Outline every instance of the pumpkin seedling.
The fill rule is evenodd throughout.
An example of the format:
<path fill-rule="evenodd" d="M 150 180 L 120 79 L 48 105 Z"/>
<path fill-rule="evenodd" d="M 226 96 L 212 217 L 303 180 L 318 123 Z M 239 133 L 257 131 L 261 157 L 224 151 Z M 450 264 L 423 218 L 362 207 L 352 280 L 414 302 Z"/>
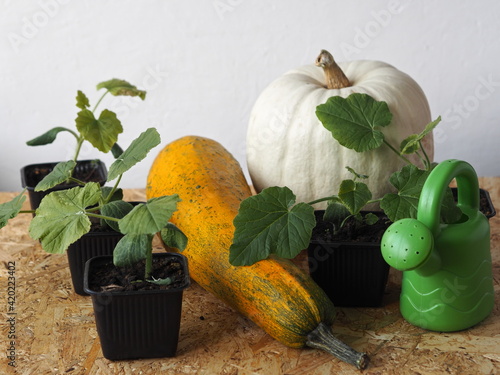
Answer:
<path fill-rule="evenodd" d="M 59 133 L 67 132 L 73 135 L 76 140 L 76 145 L 74 155 L 72 160 L 58 164 L 54 169 L 59 177 L 59 183 L 69 179 L 77 183 L 72 176 L 82 146 L 85 141 L 89 142 L 92 146 L 102 152 L 108 153 L 110 150 L 116 159 L 123 151 L 117 143 L 118 135 L 123 132 L 123 127 L 115 112 L 107 109 L 102 110 L 97 118 L 96 113 L 97 109 L 104 98 L 108 94 L 116 96 L 127 96 L 138 97 L 144 100 L 146 96 L 146 92 L 124 80 L 118 79 L 112 79 L 107 81 L 102 82 L 97 85 L 97 90 L 105 89 L 105 91 L 92 109 L 88 98 L 82 91 L 78 90 L 76 98 L 76 106 L 80 109 L 75 120 L 76 130 L 65 127 L 54 127 L 41 135 L 28 141 L 26 145 L 33 146 L 41 146 L 53 143 Z M 45 184 L 38 184 L 34 191 L 44 191 L 50 188 Z"/>
<path fill-rule="evenodd" d="M 382 147 L 387 147 L 398 155 L 406 164 L 402 169 L 392 174 L 389 181 L 397 191 L 374 199 L 367 185 L 359 180 L 369 178 L 350 169 L 355 178 L 342 181 L 337 195 L 323 197 L 307 203 L 301 202 L 296 204 L 296 195 L 287 187 L 270 187 L 263 190 L 258 194 L 248 198 L 241 203 L 238 215 L 234 218 L 235 234 L 230 250 L 230 262 L 234 265 L 250 265 L 273 254 L 288 259 L 293 258 L 309 244 L 315 223 L 313 204 L 326 201 L 329 205 L 325 211 L 325 218 L 337 224 L 337 229 L 350 215 L 371 224 L 377 221 L 371 215 L 362 217 L 360 213 L 362 208 L 370 204 L 379 203 L 381 208 L 391 221 L 416 216 L 419 196 L 425 181 L 435 164 L 431 163 L 421 143 L 424 137 L 438 125 L 440 118 L 428 124 L 421 133 L 411 135 L 402 141 L 398 147 L 389 143 L 380 129 L 391 124 L 392 115 L 386 103 L 377 101 L 367 94 L 354 93 L 346 98 L 332 97 L 317 107 L 316 114 L 323 125 L 341 145 L 359 152 L 366 152 Z M 461 212 L 455 204 L 450 190 L 446 196 L 443 210 L 445 222 L 452 222 L 461 218 Z M 419 158 L 422 165 L 418 166 L 411 162 L 407 156 L 415 153 Z"/>
<path fill-rule="evenodd" d="M 144 279 L 155 284 L 166 284 L 168 280 L 151 279 L 152 261 L 152 241 L 155 234 L 160 232 L 164 241 L 170 246 L 182 249 L 187 245 L 187 239 L 179 229 L 169 222 L 171 216 L 180 200 L 177 194 L 149 199 L 148 201 L 135 206 L 121 199 L 122 193 L 118 186 L 124 173 L 146 157 L 149 151 L 160 143 L 160 137 L 155 128 L 149 128 L 138 136 L 110 167 L 107 182 L 115 181 L 113 188 L 102 187 L 96 182 L 81 183 L 81 185 L 71 189 L 52 192 L 43 198 L 29 227 L 30 236 L 35 240 L 39 240 L 43 249 L 50 253 L 63 253 L 69 246 L 91 230 L 91 219 L 97 219 L 125 235 L 115 247 L 113 254 L 115 266 L 129 266 L 146 259 Z M 8 220 L 20 213 L 32 213 L 32 211 L 21 211 L 26 196 L 22 193 L 9 202 L 0 205 L 0 228 L 6 225 Z"/>

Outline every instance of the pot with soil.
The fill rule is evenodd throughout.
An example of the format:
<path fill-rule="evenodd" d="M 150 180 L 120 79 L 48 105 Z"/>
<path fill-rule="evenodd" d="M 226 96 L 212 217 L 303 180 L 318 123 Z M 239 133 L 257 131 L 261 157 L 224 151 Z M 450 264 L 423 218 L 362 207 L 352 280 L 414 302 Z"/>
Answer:
<path fill-rule="evenodd" d="M 118 226 L 114 229 L 104 222 L 92 217 L 91 224 L 91 230 L 69 246 L 67 250 L 67 255 L 74 291 L 78 294 L 84 296 L 88 296 L 83 287 L 83 280 L 85 265 L 88 260 L 94 257 L 107 255 L 112 256 L 114 248 L 124 235 L 120 232 Z M 123 213 L 129 212 L 133 208 L 142 202 L 128 202 L 132 205 L 127 208 L 123 209 Z"/>
<path fill-rule="evenodd" d="M 99 160 L 82 160 L 77 162 L 72 174 L 73 180 L 61 183 L 49 189 L 43 191 L 39 191 L 35 189 L 39 182 L 43 180 L 50 172 L 52 172 L 58 163 L 44 163 L 27 165 L 21 169 L 21 177 L 22 187 L 27 190 L 32 210 L 36 210 L 43 198 L 49 193 L 78 186 L 76 180 L 86 182 L 96 182 L 103 186 L 107 178 L 107 169 L 104 163 Z"/>
<path fill-rule="evenodd" d="M 78 294 L 84 296 L 89 295 L 84 291 L 83 284 L 83 276 L 86 262 L 93 257 L 106 255 L 111 256 L 116 245 L 123 236 L 122 233 L 115 231 L 108 227 L 106 228 L 92 230 L 88 233 L 84 235 L 78 240 L 69 246 L 67 251 L 67 255 L 74 291 Z"/>
<path fill-rule="evenodd" d="M 94 257 L 86 263 L 84 278 L 84 291 L 91 295 L 98 334 L 100 339 L 104 357 L 111 360 L 147 358 L 173 357 L 176 353 L 179 334 L 183 292 L 190 284 L 187 260 L 182 254 L 172 253 L 154 253 L 152 259 L 151 280 L 144 280 L 144 261 L 125 267 L 118 267 L 113 264 L 113 257 L 108 256 Z"/>
<path fill-rule="evenodd" d="M 314 228 L 308 250 L 308 261 L 310 274 L 313 279 L 326 293 L 335 305 L 341 307 L 379 307 L 382 303 L 389 272 L 389 267 L 382 257 L 380 249 L 380 240 L 385 230 L 391 223 L 387 217 L 382 212 L 371 212 L 379 218 L 376 224 L 368 225 L 359 221 L 354 217 L 350 217 L 338 231 L 334 231 L 334 224 L 323 220 L 324 211 L 318 209 L 315 213 L 317 224 Z M 369 212 L 361 211 L 362 216 Z"/>

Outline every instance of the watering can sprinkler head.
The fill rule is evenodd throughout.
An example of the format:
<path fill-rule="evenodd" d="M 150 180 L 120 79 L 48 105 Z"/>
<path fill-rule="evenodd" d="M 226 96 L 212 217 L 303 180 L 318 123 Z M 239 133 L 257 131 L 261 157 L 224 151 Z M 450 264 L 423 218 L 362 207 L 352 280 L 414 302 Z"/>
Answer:
<path fill-rule="evenodd" d="M 434 247 L 434 237 L 430 229 L 417 219 L 407 218 L 396 221 L 384 233 L 381 243 L 381 248 L 382 254 L 386 262 L 395 269 L 402 271 L 406 271 L 413 270 L 425 264 L 430 257 Z"/>

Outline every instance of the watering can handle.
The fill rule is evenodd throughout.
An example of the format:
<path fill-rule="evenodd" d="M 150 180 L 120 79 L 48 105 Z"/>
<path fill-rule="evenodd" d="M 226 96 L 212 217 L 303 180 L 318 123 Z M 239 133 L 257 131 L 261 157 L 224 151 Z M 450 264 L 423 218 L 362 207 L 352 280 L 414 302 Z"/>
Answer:
<path fill-rule="evenodd" d="M 473 211 L 479 211 L 479 186 L 476 172 L 470 164 L 464 161 L 452 159 L 438 164 L 429 175 L 422 190 L 419 200 L 417 219 L 426 225 L 436 237 L 439 232 L 441 205 L 446 189 L 455 177 L 458 189 L 458 206 L 470 208 Z"/>

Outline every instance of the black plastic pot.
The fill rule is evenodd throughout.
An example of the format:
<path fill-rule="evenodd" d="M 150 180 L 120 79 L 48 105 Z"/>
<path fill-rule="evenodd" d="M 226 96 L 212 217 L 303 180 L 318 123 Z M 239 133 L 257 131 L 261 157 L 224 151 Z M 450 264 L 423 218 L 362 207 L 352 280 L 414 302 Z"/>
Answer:
<path fill-rule="evenodd" d="M 379 307 L 382 303 L 390 267 L 383 259 L 380 248 L 380 242 L 339 241 L 331 240 L 312 240 L 308 248 L 308 256 L 309 268 L 311 276 L 316 282 L 327 294 L 335 305 L 341 307 Z M 480 189 L 481 210 L 487 218 L 495 217 L 496 212 L 488 192 L 484 189 Z M 319 210 L 315 212 L 317 224 L 313 232 L 313 239 L 315 234 L 325 230 L 330 224 L 325 224 L 322 219 L 324 211 Z M 457 197 L 457 188 L 452 188 L 453 195 Z"/>
<path fill-rule="evenodd" d="M 489 219 L 495 216 L 496 215 L 496 211 L 494 207 L 488 191 L 483 189 L 479 189 L 480 197 L 480 209 L 483 214 Z M 454 188 L 451 188 L 453 195 L 456 199 L 458 195 L 458 190 L 456 187 L 452 187 Z"/>
<path fill-rule="evenodd" d="M 319 210 L 315 212 L 317 224 L 313 231 L 313 238 L 308 248 L 308 259 L 310 275 L 313 279 L 325 292 L 336 306 L 343 307 L 379 307 L 382 303 L 390 268 L 381 255 L 380 242 L 344 242 L 332 240 L 315 239 L 315 234 L 325 230 L 325 225 L 322 219 L 324 211 Z"/>
<path fill-rule="evenodd" d="M 84 285 L 83 285 L 85 265 L 88 260 L 94 257 L 101 256 L 112 256 L 116 245 L 123 236 L 123 234 L 111 230 L 107 231 L 95 232 L 89 232 L 68 247 L 67 254 L 69 265 L 74 291 L 79 295 L 88 296 L 88 295 L 84 290 Z"/>
<path fill-rule="evenodd" d="M 123 236 L 124 235 L 109 228 L 107 230 L 95 231 L 91 231 L 69 246 L 67 250 L 67 255 L 74 291 L 78 294 L 84 296 L 89 296 L 84 290 L 83 284 L 85 264 L 91 258 L 99 256 L 113 255 L 114 248 Z M 143 202 L 128 202 L 135 206 Z"/>
<path fill-rule="evenodd" d="M 185 280 L 182 286 L 174 289 L 124 292 L 96 292 L 89 289 L 89 276 L 94 266 L 112 262 L 112 257 L 108 256 L 91 258 L 86 264 L 84 278 L 84 291 L 91 295 L 98 334 L 99 336 L 104 357 L 110 360 L 126 360 L 130 359 L 172 357 L 176 355 L 180 326 L 183 290 L 190 285 L 187 261 L 183 255 L 171 253 L 153 254 L 154 257 L 173 257 L 181 264 L 185 276 Z"/>
<path fill-rule="evenodd" d="M 38 207 L 43 197 L 53 191 L 68 189 L 77 186 L 75 183 L 61 184 L 42 192 L 37 192 L 34 190 L 36 186 L 47 174 L 51 172 L 58 163 L 54 161 L 53 163 L 33 164 L 25 166 L 21 170 L 21 177 L 22 187 L 27 189 L 30 200 L 31 207 L 34 211 Z M 103 186 L 107 179 L 107 169 L 104 163 L 99 160 L 81 160 L 83 161 L 78 161 L 74 171 L 74 176 L 78 176 L 81 181 L 88 182 L 98 182 Z"/>

